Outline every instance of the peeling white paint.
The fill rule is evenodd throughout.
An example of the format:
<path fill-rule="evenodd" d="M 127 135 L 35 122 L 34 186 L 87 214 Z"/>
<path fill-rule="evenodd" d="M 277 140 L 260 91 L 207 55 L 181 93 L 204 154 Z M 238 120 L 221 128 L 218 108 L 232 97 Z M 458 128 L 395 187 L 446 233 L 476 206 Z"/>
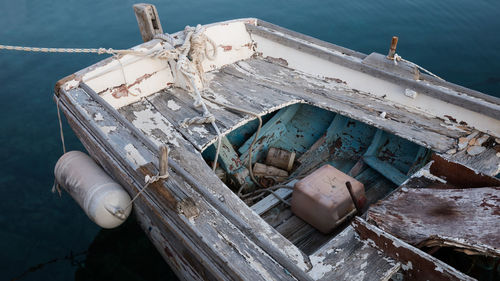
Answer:
<path fill-rule="evenodd" d="M 154 141 L 158 146 L 162 144 L 162 139 L 167 139 L 168 143 L 172 144 L 178 147 L 180 146 L 178 139 L 182 139 L 182 137 L 172 125 L 158 112 L 154 112 L 149 108 L 141 111 L 135 111 L 134 114 L 136 119 L 132 121 L 133 125 L 142 131 Z M 163 137 L 154 135 L 157 130 L 163 133 Z"/>
<path fill-rule="evenodd" d="M 424 177 L 428 179 L 429 179 L 443 183 L 446 183 L 447 181 L 434 175 L 430 173 L 429 169 L 430 165 L 433 161 L 432 161 L 426 165 L 426 166 L 419 170 L 414 174 L 413 173 L 412 178 L 420 177 Z"/>
<path fill-rule="evenodd" d="M 263 57 L 269 56 L 282 58 L 286 60 L 289 68 L 296 69 L 311 74 L 319 75 L 325 77 L 336 77 L 342 79 L 352 88 L 367 92 L 374 97 L 382 97 L 408 109 L 412 109 L 431 116 L 440 117 L 445 115 L 458 116 L 470 126 L 474 127 L 500 138 L 500 122 L 494 118 L 439 99 L 433 96 L 420 93 L 413 98 L 409 98 L 404 94 L 406 87 L 397 83 L 388 81 L 374 76 L 333 62 L 315 55 L 305 52 L 300 49 L 286 46 L 277 42 L 256 34 L 252 34 L 252 37 L 256 43 L 257 48 L 256 52 L 262 53 Z M 360 63 L 361 59 L 337 53 L 330 49 L 322 47 L 310 42 L 271 30 L 270 32 L 294 41 L 300 42 L 316 49 L 320 49 L 335 55 Z M 457 96 L 466 96 L 465 94 L 456 92 L 448 88 L 437 86 L 425 81 L 420 82 L 438 90 L 444 91 Z M 491 108 L 499 109 L 500 106 L 471 96 L 466 97 L 472 101 Z"/>
<path fill-rule="evenodd" d="M 100 126 L 100 128 L 104 133 L 104 134 L 108 135 L 111 132 L 115 130 L 116 130 L 117 127 L 115 126 Z"/>
<path fill-rule="evenodd" d="M 285 248 L 284 252 L 286 252 L 288 256 L 292 258 L 293 261 L 296 261 L 297 266 L 302 269 L 309 268 L 309 267 L 304 260 L 302 252 L 293 244 L 289 246 L 285 246 Z"/>
<path fill-rule="evenodd" d="M 101 113 L 100 114 L 99 112 L 95 114 L 94 119 L 96 121 L 103 121 L 104 119 Z"/>
<path fill-rule="evenodd" d="M 67 91 L 78 86 L 80 82 L 79 80 L 74 79 L 69 81 L 68 81 L 65 83 L 63 88 Z"/>
<path fill-rule="evenodd" d="M 199 136 L 205 138 L 209 133 L 207 129 L 206 131 L 206 128 L 202 126 L 196 126 L 192 128 L 192 132 L 193 131 L 199 134 Z"/>
<path fill-rule="evenodd" d="M 138 166 L 141 166 L 146 164 L 147 162 L 145 159 L 133 145 L 129 143 L 130 144 L 125 145 L 126 156 L 128 160 L 134 163 Z"/>
<path fill-rule="evenodd" d="M 409 260 L 407 264 L 402 263 L 404 264 L 401 264 L 402 269 L 405 271 L 413 269 L 412 264 L 411 260 L 410 262 Z"/>
<path fill-rule="evenodd" d="M 180 109 L 182 107 L 177 104 L 177 102 L 176 104 L 174 100 L 168 100 L 167 105 L 167 107 L 174 111 L 176 111 Z"/>
<path fill-rule="evenodd" d="M 322 262 L 326 259 L 325 258 L 324 256 L 316 256 L 314 255 L 309 257 L 313 266 L 311 270 L 307 273 L 315 280 L 318 280 L 324 277 L 326 273 L 331 272 L 334 267 L 333 265 L 329 264 L 325 264 Z"/>

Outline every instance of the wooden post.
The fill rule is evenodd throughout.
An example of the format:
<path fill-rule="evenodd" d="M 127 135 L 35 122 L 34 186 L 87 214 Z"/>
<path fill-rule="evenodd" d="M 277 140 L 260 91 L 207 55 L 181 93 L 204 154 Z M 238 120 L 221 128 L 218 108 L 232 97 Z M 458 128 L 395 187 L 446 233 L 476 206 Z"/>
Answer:
<path fill-rule="evenodd" d="M 392 60 L 393 59 L 396 52 L 397 42 L 398 44 L 398 38 L 397 36 L 393 36 L 391 42 L 391 44 L 389 52 L 387 58 Z"/>
<path fill-rule="evenodd" d="M 168 146 L 164 145 L 163 144 L 160 148 L 159 170 L 159 175 L 162 176 L 166 175 L 168 172 Z"/>
<path fill-rule="evenodd" d="M 163 32 L 159 17 L 157 10 L 155 6 L 151 4 L 140 3 L 133 5 L 134 10 L 137 20 L 143 41 L 146 42 L 152 40 L 156 34 L 162 34 Z"/>

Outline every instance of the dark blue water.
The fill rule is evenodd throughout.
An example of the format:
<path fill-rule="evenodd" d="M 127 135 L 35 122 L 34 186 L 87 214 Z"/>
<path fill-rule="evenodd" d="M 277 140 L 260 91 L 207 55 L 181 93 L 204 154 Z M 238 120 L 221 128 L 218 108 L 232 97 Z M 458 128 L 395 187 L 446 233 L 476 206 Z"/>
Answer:
<path fill-rule="evenodd" d="M 57 80 L 104 58 L 95 55 L 41 54 L 0 51 L 0 161 L 0 279 L 8 280 L 22 275 L 22 280 L 71 280 L 77 276 L 79 280 L 110 280 L 120 272 L 132 280 L 153 280 L 158 276 L 168 279 L 170 275 L 158 269 L 166 267 L 154 259 L 143 267 L 132 268 L 123 264 L 135 264 L 134 259 L 141 256 L 155 256 L 133 222 L 117 231 L 102 231 L 92 224 L 67 194 L 60 198 L 50 192 L 53 181 L 53 167 L 61 152 L 55 106 L 52 100 L 53 86 Z M 500 94 L 500 0 L 382 1 L 365 0 L 351 1 L 307 1 L 283 0 L 267 1 L 257 0 L 246 3 L 225 0 L 207 1 L 166 1 L 150 1 L 157 6 L 165 32 L 172 32 L 182 29 L 187 24 L 192 25 L 241 17 L 256 17 L 346 47 L 365 53 L 375 52 L 386 53 L 392 35 L 399 35 L 398 54 L 427 68 L 447 80 L 496 96 Z M 131 6 L 135 1 L 95 1 L 58 0 L 52 1 L 0 0 L 0 44 L 54 47 L 102 47 L 127 48 L 142 42 Z M 69 149 L 83 149 L 78 140 L 65 123 L 66 141 Z M 70 254 L 86 251 L 94 241 L 89 254 L 91 261 L 85 262 L 85 254 L 72 258 Z M 110 269 L 112 274 L 97 270 L 95 268 Z M 145 276 L 144 271 L 158 274 Z"/>

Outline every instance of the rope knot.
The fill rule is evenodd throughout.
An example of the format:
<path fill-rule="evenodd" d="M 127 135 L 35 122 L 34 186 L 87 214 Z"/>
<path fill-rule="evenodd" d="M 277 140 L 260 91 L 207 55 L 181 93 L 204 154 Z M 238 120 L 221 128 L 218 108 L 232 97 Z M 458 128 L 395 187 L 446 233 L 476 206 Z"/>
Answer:
<path fill-rule="evenodd" d="M 169 176 L 168 172 L 164 175 L 159 175 L 159 174 L 152 176 L 146 175 L 145 178 L 145 183 L 149 185 L 159 180 L 163 179 L 167 179 Z"/>
<path fill-rule="evenodd" d="M 215 122 L 215 118 L 213 114 L 209 113 L 206 113 L 202 116 L 196 116 L 191 118 L 187 118 L 183 120 L 180 124 L 180 125 L 182 128 L 186 128 L 191 125 L 196 124 L 198 125 L 211 123 Z"/>

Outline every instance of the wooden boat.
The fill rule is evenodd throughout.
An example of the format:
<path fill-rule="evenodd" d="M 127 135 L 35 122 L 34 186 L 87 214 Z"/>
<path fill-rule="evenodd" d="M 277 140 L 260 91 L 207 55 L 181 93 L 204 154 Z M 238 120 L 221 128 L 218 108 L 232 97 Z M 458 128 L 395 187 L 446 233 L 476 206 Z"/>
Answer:
<path fill-rule="evenodd" d="M 257 19 L 249 18 L 206 25 L 194 31 L 206 37 L 201 53 L 214 52 L 210 44 L 218 51 L 197 60 L 192 52 L 187 56 L 194 72 L 192 83 L 179 72 L 179 55 L 189 30 L 172 34 L 170 40 L 154 39 L 133 48 L 133 53 L 108 58 L 61 80 L 56 84 L 55 99 L 73 129 L 92 157 L 133 196 L 145 187 L 146 177 L 159 174 L 160 146 L 169 147 L 168 178 L 151 183 L 134 204 L 134 211 L 144 231 L 173 270 L 182 280 L 386 280 L 403 277 L 410 280 L 469 280 L 473 278 L 433 256 L 428 251 L 447 248 L 497 260 L 500 255 L 499 215 L 500 183 L 494 176 L 499 173 L 500 100 L 421 73 L 413 64 L 402 61 L 396 63 L 377 53 L 366 55 L 306 36 Z M 287 204 L 292 189 L 271 187 L 280 182 L 288 185 L 327 163 L 363 183 L 369 208 L 346 216 L 332 233 L 324 234 L 293 214 Z M 270 147 L 296 152 L 297 159 L 285 179 L 261 176 L 252 181 L 248 164 L 263 163 Z M 198 88 L 213 119 L 193 104 Z M 207 117 L 206 123 L 186 125 L 193 117 Z M 220 144 L 216 173 L 211 169 L 220 139 Z M 219 135 L 210 120 L 218 126 Z M 260 129 L 257 116 L 263 121 Z"/>

